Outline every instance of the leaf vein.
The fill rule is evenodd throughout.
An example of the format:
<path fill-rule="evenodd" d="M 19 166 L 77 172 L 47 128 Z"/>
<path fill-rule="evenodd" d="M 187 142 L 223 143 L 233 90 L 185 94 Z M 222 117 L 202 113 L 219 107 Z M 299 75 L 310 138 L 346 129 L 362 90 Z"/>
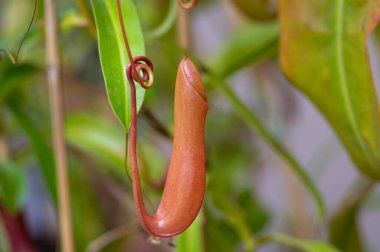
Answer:
<path fill-rule="evenodd" d="M 373 160 L 369 154 L 367 150 L 366 145 L 361 137 L 359 127 L 356 121 L 356 117 L 352 105 L 350 94 L 348 89 L 348 83 L 346 75 L 343 42 L 344 30 L 344 10 L 345 0 L 337 0 L 336 10 L 335 31 L 336 64 L 337 64 L 339 87 L 340 87 L 343 99 L 344 107 L 346 110 L 350 124 L 354 133 L 354 135 L 367 160 L 368 160 L 371 165 L 371 169 L 373 166 Z"/>

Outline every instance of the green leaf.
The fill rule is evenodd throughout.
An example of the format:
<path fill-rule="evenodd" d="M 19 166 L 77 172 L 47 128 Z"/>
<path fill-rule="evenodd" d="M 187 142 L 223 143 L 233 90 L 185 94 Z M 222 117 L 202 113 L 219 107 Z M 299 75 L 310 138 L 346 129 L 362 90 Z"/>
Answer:
<path fill-rule="evenodd" d="M 205 243 L 206 251 L 210 252 L 231 251 L 236 251 L 237 248 L 241 240 L 238 234 L 230 224 L 224 219 L 218 217 L 218 215 L 213 212 L 208 206 L 208 202 L 204 202 L 206 203 L 205 209 L 204 207 L 206 226 L 205 224 L 205 229 L 204 238 L 207 242 Z"/>
<path fill-rule="evenodd" d="M 70 163 L 70 187 L 71 195 L 72 217 L 76 251 L 85 251 L 88 244 L 102 234 L 107 231 L 106 224 L 106 215 L 102 211 L 101 203 L 99 200 L 98 184 L 94 180 L 94 171 L 83 165 L 78 158 L 71 156 Z"/>
<path fill-rule="evenodd" d="M 328 244 L 323 242 L 314 241 L 311 241 L 307 242 L 303 242 L 294 246 L 297 248 L 298 246 L 298 248 L 307 252 L 338 252 L 339 250 Z"/>
<path fill-rule="evenodd" d="M 73 162 L 73 159 L 70 159 L 70 182 L 73 220 L 76 244 L 77 251 L 83 251 L 89 241 L 93 239 L 105 231 L 103 228 L 103 222 L 94 190 L 90 185 L 90 176 L 92 175 L 77 162 Z M 53 153 L 48 145 L 47 145 L 43 135 L 39 131 L 36 124 L 24 110 L 24 109 L 14 104 L 10 104 L 9 107 L 13 115 L 26 134 L 33 147 L 40 165 L 42 175 L 55 205 L 57 207 L 56 179 Z M 89 185 L 83 189 L 84 184 Z M 1 175 L 0 177 L 0 182 L 2 182 Z M 92 221 L 96 218 L 96 222 Z M 84 230 L 83 226 L 87 226 Z"/>
<path fill-rule="evenodd" d="M 263 237 L 259 238 L 258 241 L 259 245 L 262 245 L 268 243 L 273 242 L 281 244 L 307 252 L 338 252 L 341 251 L 337 249 L 333 246 L 325 242 L 321 241 L 303 240 L 299 239 L 289 236 L 281 234 L 273 234 Z"/>
<path fill-rule="evenodd" d="M 251 1 L 243 0 L 231 0 L 231 1 L 239 11 L 241 11 L 247 17 L 253 20 L 264 21 L 273 20 L 276 16 L 276 1 L 268 0 L 249 0 Z"/>
<path fill-rule="evenodd" d="M 375 0 L 364 1 L 360 0 L 311 0 L 307 1 L 301 0 L 280 0 L 281 43 L 280 54 L 282 68 L 290 81 L 311 100 L 327 119 L 345 146 L 356 166 L 364 173 L 373 178 L 380 179 L 380 117 L 378 100 L 371 71 L 367 45 L 368 34 L 371 30 L 379 13 L 379 8 L 375 8 L 379 1 Z"/>
<path fill-rule="evenodd" d="M 202 238 L 202 227 L 201 216 L 202 218 L 201 212 L 196 219 L 192 224 L 186 231 L 179 235 L 176 248 L 174 251 L 177 252 L 199 252 L 203 251 Z"/>
<path fill-rule="evenodd" d="M 325 213 L 325 208 L 322 196 L 314 182 L 305 169 L 298 161 L 267 128 L 259 119 L 258 116 L 251 111 L 228 86 L 224 79 L 235 72 L 250 64 L 258 63 L 260 61 L 268 58 L 276 52 L 279 34 L 277 23 L 269 23 L 267 24 L 252 24 L 244 29 L 234 38 L 229 41 L 218 51 L 207 58 L 209 59 L 205 64 L 208 69 L 207 75 L 209 84 L 220 90 L 230 102 L 240 118 L 246 122 L 253 130 L 257 132 L 262 139 L 285 161 L 309 191 L 315 202 L 319 218 L 324 217 Z"/>
<path fill-rule="evenodd" d="M 76 244 L 77 251 L 83 251 L 89 241 L 93 239 L 105 231 L 103 228 L 103 222 L 94 190 L 91 186 L 83 188 L 83 184 L 90 185 L 90 176 L 92 175 L 77 162 L 74 163 L 71 158 L 70 161 L 70 182 L 73 220 Z M 50 194 L 53 200 L 53 202 L 57 207 L 56 177 L 53 152 L 46 142 L 43 135 L 39 131 L 36 124 L 25 111 L 24 109 L 15 104 L 10 104 L 9 106 L 13 115 L 26 134 L 33 147 L 40 165 L 41 172 Z M 96 218 L 96 222 L 92 221 Z M 83 228 L 84 225 L 88 228 Z"/>
<path fill-rule="evenodd" d="M 22 85 L 30 83 L 32 77 L 37 74 L 39 69 L 35 65 L 29 64 L 20 64 L 14 65 L 10 63 L 1 62 L 0 69 L 0 103 L 5 102 L 9 95 L 13 93 L 15 89 L 20 88 Z"/>
<path fill-rule="evenodd" d="M 130 173 L 130 169 L 125 167 L 125 134 L 121 128 L 116 124 L 111 122 L 105 118 L 99 116 L 87 114 L 73 114 L 67 118 L 65 126 L 66 138 L 69 144 L 81 151 L 87 154 L 99 164 L 99 170 L 105 173 L 110 174 L 115 178 L 125 182 L 124 178 Z M 141 165 L 141 180 L 147 184 L 154 183 L 154 180 L 160 180 L 162 173 L 167 161 L 158 150 L 157 147 L 148 140 L 141 138 L 139 142 L 143 147 L 139 152 L 139 159 L 145 165 Z"/>
<path fill-rule="evenodd" d="M 278 23 L 268 23 L 262 24 L 256 23 L 258 24 L 251 24 L 244 27 L 237 33 L 231 37 L 231 39 L 226 41 L 220 48 L 204 58 L 207 59 L 206 64 L 214 73 L 221 77 L 226 77 L 247 66 L 253 63 L 256 63 L 269 57 L 276 54 L 278 45 L 279 33 Z"/>
<path fill-rule="evenodd" d="M 102 118 L 92 115 L 76 114 L 78 115 L 73 115 L 67 118 L 65 127 L 66 133 L 66 138 L 70 144 L 83 151 L 90 154 L 93 157 L 105 163 L 107 168 L 112 169 L 111 172 L 120 177 L 124 177 L 125 176 L 124 164 L 125 135 L 122 130 L 115 125 Z"/>
<path fill-rule="evenodd" d="M 3 206 L 11 213 L 15 213 L 20 210 L 23 206 L 26 197 L 27 189 L 26 177 L 24 171 L 16 163 L 7 162 L 0 164 L 0 201 Z"/>
<path fill-rule="evenodd" d="M 57 203 L 57 190 L 55 180 L 55 165 L 54 160 L 53 153 L 51 149 L 47 144 L 43 136 L 39 131 L 37 126 L 30 117 L 19 105 L 13 103 L 9 104 L 9 108 L 16 120 L 24 131 L 34 149 L 38 160 L 40 164 L 41 172 L 43 178 L 51 196 L 54 203 Z"/>
<path fill-rule="evenodd" d="M 329 225 L 329 238 L 330 242 L 343 251 L 348 252 L 360 252 L 365 251 L 360 235 L 359 220 L 359 214 L 365 200 L 374 187 L 374 182 L 368 181 L 360 181 L 361 183 L 353 188 L 352 192 L 349 193 L 347 198 L 333 216 L 331 217 Z"/>
<path fill-rule="evenodd" d="M 86 25 L 87 25 L 87 19 L 75 10 L 71 9 L 64 13 L 63 14 L 60 20 L 60 24 L 59 24 L 61 32 L 66 32 L 71 30 L 75 28 L 82 27 Z"/>
<path fill-rule="evenodd" d="M 234 228 L 239 235 L 243 245 L 245 251 L 252 251 L 255 245 L 255 241 L 254 240 L 249 226 L 246 220 L 244 215 L 244 211 L 235 204 L 224 195 L 226 194 L 221 194 L 217 192 L 213 191 L 212 192 L 213 201 L 217 207 L 223 211 L 224 217 L 227 221 L 230 226 Z"/>
<path fill-rule="evenodd" d="M 219 89 L 228 99 L 236 111 L 238 116 L 247 123 L 247 125 L 257 132 L 260 137 L 285 161 L 307 189 L 314 200 L 319 219 L 325 216 L 326 212 L 325 204 L 322 196 L 308 172 L 298 161 L 266 127 L 259 119 L 257 115 L 250 111 L 246 104 L 244 104 L 227 84 L 224 80 L 209 72 L 208 78 L 209 83 Z"/>
<path fill-rule="evenodd" d="M 151 30 L 145 33 L 145 38 L 148 40 L 156 40 L 164 36 L 165 35 L 172 29 L 176 22 L 178 13 L 178 8 L 179 10 L 178 4 L 176 0 L 170 0 L 169 7 L 168 11 L 164 20 L 158 26 Z"/>
<path fill-rule="evenodd" d="M 345 208 L 338 212 L 332 217 L 329 228 L 330 228 L 330 242 L 341 249 L 346 252 L 360 252 L 364 251 L 361 239 L 359 234 L 358 223 L 357 216 L 358 218 L 358 206 L 352 206 L 354 207 Z"/>
<path fill-rule="evenodd" d="M 93 0 L 91 1 L 97 27 L 100 58 L 108 96 L 110 102 L 113 110 L 119 120 L 127 131 L 130 124 L 130 93 L 129 84 L 125 72 L 129 62 L 123 40 L 121 29 L 119 22 L 115 0 Z M 122 0 L 121 4 L 125 26 L 133 57 L 145 54 L 143 34 L 140 25 L 137 13 L 134 4 L 132 0 Z M 139 109 L 143 102 L 145 91 L 138 85 L 136 85 L 137 99 L 137 105 Z"/>
<path fill-rule="evenodd" d="M 257 200 L 254 196 L 250 190 L 245 190 L 237 195 L 237 203 L 241 209 L 247 224 L 250 228 L 252 233 L 256 233 L 262 230 L 268 223 L 270 219 L 269 211 Z"/>

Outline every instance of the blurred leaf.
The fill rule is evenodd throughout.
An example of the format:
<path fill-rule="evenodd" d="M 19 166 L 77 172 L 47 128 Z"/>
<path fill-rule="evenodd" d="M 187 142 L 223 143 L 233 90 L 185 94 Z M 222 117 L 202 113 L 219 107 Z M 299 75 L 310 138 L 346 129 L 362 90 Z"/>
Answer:
<path fill-rule="evenodd" d="M 336 252 L 340 251 L 338 250 L 332 246 L 326 243 L 322 242 L 314 241 L 316 242 L 310 241 L 306 242 L 304 240 L 302 243 L 293 246 L 307 252 Z"/>
<path fill-rule="evenodd" d="M 207 137 L 211 137 L 216 134 L 225 135 L 222 137 L 218 136 L 209 139 L 215 139 L 212 143 L 219 147 L 207 150 L 209 163 L 207 167 L 208 177 L 208 187 L 212 190 L 230 194 L 237 191 L 235 188 L 241 186 L 239 182 L 241 174 L 246 174 L 248 172 L 247 168 L 251 166 L 255 161 L 255 155 L 252 155 L 252 151 L 243 147 L 249 145 L 249 139 L 243 139 L 239 136 L 240 131 L 231 132 L 227 135 L 222 131 L 210 133 Z M 223 122 L 223 127 L 229 128 L 238 127 L 239 125 L 235 119 L 233 123 L 224 122 L 229 118 L 233 119 L 235 117 L 226 117 Z M 224 120 L 215 118 L 215 121 L 210 120 L 210 128 L 218 127 L 222 124 L 218 125 L 217 120 Z M 244 176 L 242 177 L 246 179 L 244 185 L 250 184 L 251 178 Z M 234 139 L 239 139 L 242 149 L 234 143 Z M 209 119 L 213 119 L 212 117 L 208 117 Z"/>
<path fill-rule="evenodd" d="M 105 219 L 106 216 L 103 215 L 99 193 L 99 187 L 93 184 L 93 179 L 94 175 L 91 169 L 85 167 L 75 158 L 72 155 L 70 161 L 70 189 L 71 193 L 72 215 L 74 226 L 75 243 L 76 251 L 86 251 L 85 249 L 90 242 L 95 239 L 104 232 L 106 232 Z"/>
<path fill-rule="evenodd" d="M 276 10 L 276 1 L 270 0 L 249 0 L 251 1 L 243 0 L 231 0 L 231 1 L 239 11 L 240 11 L 253 20 L 259 20 L 263 21 L 267 20 L 271 20 L 275 18 L 277 13 Z"/>
<path fill-rule="evenodd" d="M 247 222 L 246 222 L 243 209 L 230 200 L 225 195 L 218 192 L 212 191 L 212 196 L 214 204 L 221 210 L 223 211 L 223 217 L 230 226 L 234 228 L 239 235 L 244 247 L 244 251 L 252 251 L 254 247 L 255 243 L 254 238 L 253 240 L 253 235 Z"/>
<path fill-rule="evenodd" d="M 236 249 L 241 240 L 237 233 L 224 219 L 217 215 L 206 205 L 205 210 L 205 221 L 206 221 L 204 238 L 205 242 L 206 251 L 210 252 L 231 251 L 236 251 Z"/>
<path fill-rule="evenodd" d="M 259 242 L 260 245 L 265 244 L 270 242 L 274 242 L 278 243 L 307 252 L 337 252 L 341 251 L 337 249 L 333 246 L 329 244 L 322 241 L 310 241 L 298 239 L 293 237 L 281 234 L 275 234 L 267 236 L 266 236 L 262 238 Z"/>
<path fill-rule="evenodd" d="M 116 125 L 109 122 L 103 118 L 97 117 L 93 115 L 77 114 L 78 115 L 73 115 L 67 118 L 66 123 L 66 137 L 69 143 L 81 150 L 91 154 L 96 159 L 106 163 L 113 173 L 120 177 L 125 177 L 124 163 L 125 135 L 121 129 Z"/>
<path fill-rule="evenodd" d="M 361 171 L 371 177 L 380 179 L 380 119 L 379 106 L 371 71 L 367 45 L 368 35 L 365 31 L 370 22 L 373 27 L 374 17 L 379 15 L 379 8 L 374 7 L 380 2 L 376 0 L 365 1 L 321 0 L 297 1 L 280 0 L 281 38 L 281 64 L 284 72 L 292 83 L 308 97 L 324 115 L 333 127 L 348 151 L 352 159 Z"/>
<path fill-rule="evenodd" d="M 75 10 L 70 10 L 66 12 L 65 12 L 60 21 L 60 30 L 63 32 L 65 32 L 75 28 L 82 27 L 86 27 L 88 23 L 87 24 L 87 19 Z"/>
<path fill-rule="evenodd" d="M 227 117 L 221 117 L 214 111 L 210 111 L 208 125 L 206 129 L 208 138 L 213 140 L 213 144 L 219 148 L 213 148 L 207 149 L 208 155 L 208 162 L 207 169 L 208 181 L 205 208 L 206 223 L 205 228 L 205 244 L 207 251 L 235 251 L 243 239 L 246 250 L 253 248 L 253 241 L 252 237 L 253 233 L 261 230 L 267 224 L 269 217 L 268 213 L 261 205 L 251 192 L 252 177 L 247 174 L 251 168 L 255 164 L 256 152 L 246 148 L 250 143 L 251 139 L 247 138 L 245 133 L 248 129 L 236 131 L 212 130 L 216 128 L 225 129 L 237 128 L 241 127 L 242 123 L 236 120 L 235 116 Z M 240 143 L 237 147 L 236 140 Z"/>
<path fill-rule="evenodd" d="M 268 223 L 270 219 L 269 213 L 252 194 L 250 191 L 246 190 L 237 195 L 237 202 L 242 210 L 242 213 L 246 222 L 250 228 L 252 233 L 256 233 L 262 230 Z"/>
<path fill-rule="evenodd" d="M 288 151 L 282 144 L 272 133 L 260 119 L 257 115 L 252 112 L 239 98 L 223 79 L 210 72 L 208 76 L 210 84 L 217 88 L 227 97 L 239 116 L 276 152 L 287 164 L 292 170 L 309 192 L 314 201 L 317 211 L 318 218 L 323 218 L 326 213 L 325 204 L 322 196 L 315 184 L 312 178 L 307 171 L 298 161 L 291 152 Z"/>
<path fill-rule="evenodd" d="M 87 186 L 83 187 L 84 184 L 88 185 L 88 171 L 86 171 L 81 167 L 78 168 L 78 163 L 75 163 L 75 170 L 73 167 L 73 162 L 70 162 L 70 185 L 74 228 L 77 251 L 83 251 L 89 241 L 95 238 L 102 232 L 104 232 L 101 220 L 101 216 L 99 212 L 98 199 L 94 194 L 92 187 Z M 11 104 L 10 109 L 17 121 L 23 129 L 32 145 L 36 153 L 41 168 L 41 172 L 50 194 L 56 206 L 57 202 L 56 186 L 55 181 L 55 169 L 53 153 L 50 147 L 47 145 L 43 136 L 38 130 L 36 125 L 26 112 L 21 108 L 15 104 Z M 97 221 L 93 222 L 95 218 Z"/>
<path fill-rule="evenodd" d="M 116 1 L 112 0 L 91 0 L 94 13 L 98 34 L 99 50 L 101 63 L 109 100 L 114 111 L 117 117 L 127 131 L 130 123 L 130 94 L 129 85 L 125 71 L 129 62 L 123 40 L 121 28 L 119 24 L 116 5 Z M 130 46 L 133 57 L 139 56 L 145 54 L 144 43 L 143 37 L 139 21 L 134 4 L 132 0 L 124 0 L 120 2 L 123 13 L 123 17 Z M 139 109 L 140 108 L 144 98 L 145 91 L 138 85 L 136 85 L 137 104 Z"/>
<path fill-rule="evenodd" d="M 207 66 L 216 74 L 220 77 L 224 77 L 228 76 L 252 63 L 256 63 L 271 56 L 276 54 L 278 45 L 279 33 L 278 24 L 274 23 L 260 24 L 257 23 L 244 26 L 239 32 L 235 34 L 221 46 L 221 48 L 205 57 Z"/>
<path fill-rule="evenodd" d="M 186 231 L 179 235 L 177 242 L 177 245 L 174 251 L 177 252 L 199 252 L 203 251 L 202 238 L 203 236 L 201 219 L 202 217 L 202 210 L 198 215 L 198 216 L 192 224 Z"/>
<path fill-rule="evenodd" d="M 87 25 L 86 25 L 90 33 L 95 37 L 97 36 L 95 21 L 91 11 L 90 3 L 88 1 L 82 0 L 76 0 L 75 3 L 77 8 L 80 12 L 83 17 L 85 18 L 86 22 Z"/>
<path fill-rule="evenodd" d="M 330 239 L 329 237 L 330 242 L 341 249 L 346 252 L 360 252 L 364 251 L 361 239 L 359 233 L 357 215 L 358 217 L 358 211 L 359 206 L 357 205 L 342 210 L 333 216 L 330 222 Z"/>
<path fill-rule="evenodd" d="M 14 65 L 9 63 L 2 62 L 0 65 L 0 103 L 3 103 L 14 90 L 25 84 L 30 83 L 30 78 L 37 74 L 40 69 L 34 65 L 30 64 L 18 64 Z"/>
<path fill-rule="evenodd" d="M 365 182 L 355 187 L 352 193 L 350 193 L 347 199 L 338 210 L 331 218 L 329 225 L 329 238 L 330 242 L 343 251 L 348 252 L 361 252 L 366 250 L 363 247 L 362 241 L 360 235 L 360 229 L 358 225 L 359 213 L 362 207 L 364 202 L 368 195 L 373 189 L 374 183 L 370 181 L 369 182 L 365 181 Z"/>
<path fill-rule="evenodd" d="M 147 40 L 156 40 L 160 38 L 169 32 L 174 26 L 176 22 L 179 6 L 178 8 L 177 0 L 170 0 L 169 6 L 167 12 L 165 19 L 156 27 L 151 30 L 146 32 L 145 36 Z"/>
<path fill-rule="evenodd" d="M 56 197 L 55 175 L 53 155 L 49 147 L 45 142 L 42 135 L 39 131 L 38 128 L 25 110 L 23 109 L 21 104 L 24 97 L 22 97 L 20 90 L 20 86 L 24 84 L 29 84 L 32 82 L 32 78 L 40 71 L 39 67 L 30 63 L 19 63 L 15 65 L 6 64 L 0 66 L 0 102 L 7 102 L 7 105 L 17 122 L 25 132 L 35 151 L 41 166 L 41 172 L 50 194 L 50 195 L 55 203 L 57 199 Z M 26 40 L 33 42 L 37 38 L 29 38 Z"/>
<path fill-rule="evenodd" d="M 224 192 L 216 191 L 214 187 L 211 192 L 212 196 L 212 204 L 219 210 L 210 215 L 220 216 L 217 218 L 208 217 L 207 221 L 212 223 L 207 222 L 207 225 L 214 225 L 212 222 L 218 222 L 214 224 L 217 225 L 229 226 L 229 229 L 223 228 L 222 230 L 220 239 L 225 236 L 224 232 L 232 232 L 238 239 L 232 239 L 229 241 L 225 241 L 228 245 L 235 248 L 227 251 L 235 250 L 237 245 L 238 243 L 242 242 L 245 251 L 252 251 L 255 245 L 254 234 L 262 230 L 268 223 L 270 217 L 268 212 L 261 206 L 248 190 L 238 194 L 238 196 L 232 198 L 237 198 L 236 202 L 230 199 L 228 192 Z M 211 239 L 218 236 L 218 231 L 214 234 L 205 234 L 212 237 Z M 216 245 L 213 243 L 212 247 Z M 230 231 L 226 230 L 231 229 Z"/>
<path fill-rule="evenodd" d="M 14 213 L 18 212 L 23 206 L 26 197 L 27 191 L 27 185 L 25 173 L 23 169 L 18 165 L 10 162 L 0 163 L 0 204 L 4 206 L 9 212 Z"/>
<path fill-rule="evenodd" d="M 9 107 L 13 115 L 27 136 L 29 140 L 33 147 L 40 165 L 42 175 L 46 184 L 48 190 L 52 199 L 55 204 L 57 203 L 57 190 L 55 180 L 56 179 L 55 172 L 55 166 L 53 154 L 51 148 L 47 145 L 43 136 L 39 131 L 38 128 L 28 114 L 17 104 L 11 103 Z"/>
<path fill-rule="evenodd" d="M 371 211 L 371 210 L 375 210 L 373 211 L 380 209 L 380 191 L 378 190 L 369 195 L 364 204 L 365 204 L 365 208 Z"/>
<path fill-rule="evenodd" d="M 208 69 L 208 80 L 210 84 L 221 91 L 228 99 L 240 117 L 284 160 L 308 190 L 313 198 L 317 209 L 319 219 L 325 215 L 325 208 L 323 199 L 313 180 L 309 175 L 306 170 L 298 161 L 282 144 L 251 110 L 247 107 L 227 84 L 224 78 L 238 70 L 250 64 L 256 63 L 262 59 L 266 59 L 276 51 L 279 34 L 277 23 L 269 23 L 267 24 L 254 24 L 248 28 L 242 29 L 241 33 L 232 38 L 222 49 L 213 56 L 205 57 L 209 59 L 206 63 Z"/>

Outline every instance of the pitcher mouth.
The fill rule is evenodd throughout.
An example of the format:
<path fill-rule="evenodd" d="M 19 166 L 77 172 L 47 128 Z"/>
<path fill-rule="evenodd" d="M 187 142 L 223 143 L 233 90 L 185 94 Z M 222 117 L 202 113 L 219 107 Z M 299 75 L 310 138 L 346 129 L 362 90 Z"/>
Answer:
<path fill-rule="evenodd" d="M 206 102 L 207 102 L 207 98 L 206 93 L 203 86 L 197 69 L 191 60 L 185 55 L 183 59 L 182 60 L 181 65 L 184 73 L 187 79 L 198 95 Z"/>

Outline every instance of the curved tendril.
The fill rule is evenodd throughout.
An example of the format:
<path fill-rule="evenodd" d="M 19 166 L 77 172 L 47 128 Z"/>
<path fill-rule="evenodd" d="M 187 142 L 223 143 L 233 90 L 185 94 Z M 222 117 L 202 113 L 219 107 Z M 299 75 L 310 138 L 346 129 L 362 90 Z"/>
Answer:
<path fill-rule="evenodd" d="M 154 78 L 153 69 L 153 65 L 150 59 L 144 56 L 138 56 L 133 58 L 130 47 L 123 20 L 121 7 L 120 0 L 117 0 L 117 8 L 120 26 L 121 26 L 125 47 L 127 52 L 130 63 L 128 64 L 127 71 L 127 76 L 129 81 L 135 81 L 139 83 L 142 88 L 147 89 L 153 86 Z M 140 72 L 143 72 L 141 77 Z"/>
<path fill-rule="evenodd" d="M 138 82 L 142 88 L 147 89 L 151 88 L 153 86 L 154 82 L 153 65 L 151 61 L 148 57 L 144 56 L 138 56 L 134 58 L 133 58 L 127 67 L 126 74 L 129 82 L 133 85 L 134 81 Z M 138 73 L 142 72 L 142 76 Z"/>
<path fill-rule="evenodd" d="M 169 6 L 165 19 L 155 28 L 145 33 L 145 37 L 149 40 L 155 40 L 160 38 L 169 32 L 174 25 L 176 21 L 179 7 L 178 9 L 177 1 L 179 0 L 171 0 Z"/>
<path fill-rule="evenodd" d="M 182 9 L 189 10 L 193 8 L 198 2 L 198 0 L 191 0 L 186 2 L 186 0 L 178 0 L 179 5 Z"/>
<path fill-rule="evenodd" d="M 2 59 L 2 53 L 4 53 L 9 57 L 13 64 L 16 64 L 18 60 L 19 54 L 24 43 L 30 31 L 32 25 L 34 21 L 36 14 L 38 2 L 38 0 L 35 0 L 34 4 L 34 8 L 32 18 L 24 35 L 18 48 L 16 55 L 16 57 L 12 57 L 14 56 L 8 50 L 0 48 L 0 63 Z"/>

